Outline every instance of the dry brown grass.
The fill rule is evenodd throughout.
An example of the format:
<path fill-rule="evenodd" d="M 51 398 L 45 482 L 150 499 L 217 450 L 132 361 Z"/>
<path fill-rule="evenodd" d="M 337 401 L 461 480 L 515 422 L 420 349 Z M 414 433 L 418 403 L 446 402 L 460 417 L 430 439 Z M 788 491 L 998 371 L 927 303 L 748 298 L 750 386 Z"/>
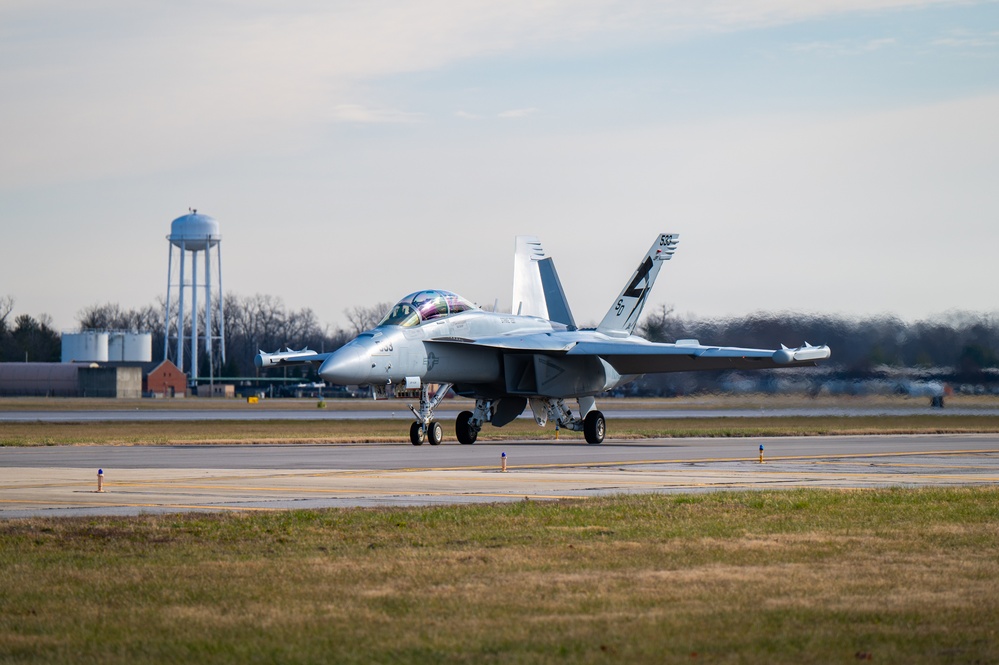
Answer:
<path fill-rule="evenodd" d="M 817 408 L 920 408 L 929 406 L 929 398 L 895 395 L 822 395 L 815 397 L 803 395 L 749 394 L 712 394 L 666 398 L 622 398 L 600 397 L 600 408 L 608 410 L 625 410 L 672 409 L 677 410 Z M 249 404 L 243 399 L 186 398 L 182 399 L 131 399 L 0 397 L 0 411 L 133 411 L 137 409 L 158 411 L 183 410 L 243 410 L 254 413 L 265 411 L 316 410 L 318 400 L 310 398 L 265 399 L 256 404 Z M 405 399 L 380 400 L 358 399 L 325 399 L 327 411 L 406 411 L 406 404 L 414 401 Z M 946 398 L 948 408 L 999 409 L 999 395 L 953 395 Z M 475 402 L 458 397 L 445 400 L 444 407 L 453 410 L 469 409 Z"/>
<path fill-rule="evenodd" d="M 256 444 L 305 443 L 367 443 L 408 441 L 408 421 L 397 419 L 370 420 L 177 421 L 95 422 L 14 422 L 0 423 L 0 446 L 73 445 Z M 999 416 L 955 415 L 939 414 L 908 416 L 708 418 L 621 418 L 610 421 L 607 436 L 612 439 L 630 439 L 686 437 L 780 436 L 892 434 L 999 433 Z M 539 428 L 531 421 L 521 419 L 502 428 L 485 427 L 480 435 L 480 440 L 555 440 L 553 428 Z M 582 433 L 562 431 L 558 439 L 566 441 L 582 441 Z M 445 429 L 446 438 L 453 439 L 453 432 Z"/>
<path fill-rule="evenodd" d="M 581 502 L 380 510 L 357 509 L 246 515 L 186 515 L 128 518 L 35 519 L 0 523 L 0 580 L 4 609 L 0 617 L 0 660 L 7 662 L 457 662 L 461 663 L 652 662 L 736 662 L 819 663 L 853 661 L 859 652 L 883 663 L 994 662 L 999 658 L 999 489 L 840 492 L 805 491 L 604 498 Z"/>

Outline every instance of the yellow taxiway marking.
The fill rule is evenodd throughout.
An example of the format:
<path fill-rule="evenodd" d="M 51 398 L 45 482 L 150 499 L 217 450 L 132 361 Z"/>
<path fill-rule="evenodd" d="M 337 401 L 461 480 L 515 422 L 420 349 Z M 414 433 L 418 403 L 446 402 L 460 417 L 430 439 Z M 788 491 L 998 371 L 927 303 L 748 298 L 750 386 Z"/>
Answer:
<path fill-rule="evenodd" d="M 108 492 L 113 492 L 115 488 L 163 488 L 179 490 L 205 490 L 229 494 L 242 492 L 289 493 L 293 495 L 306 494 L 337 495 L 371 494 L 386 495 L 406 494 L 432 496 L 450 496 L 454 495 L 471 496 L 494 496 L 501 497 L 525 495 L 520 492 L 485 492 L 457 489 L 453 491 L 439 490 L 408 490 L 392 488 L 384 489 L 375 489 L 367 487 L 339 488 L 305 488 L 293 486 L 285 487 L 247 486 L 200 485 L 175 484 L 170 482 L 154 481 L 149 483 L 140 482 L 116 483 Z M 564 498 L 560 495 L 536 494 L 529 493 L 525 496 L 541 499 Z"/>
<path fill-rule="evenodd" d="M 981 465 L 952 465 L 930 464 L 899 463 L 885 462 L 869 462 L 847 461 L 842 462 L 832 461 L 821 461 L 814 464 L 819 465 L 861 466 L 869 467 L 884 468 L 926 468 L 949 469 L 959 470 L 964 469 L 976 469 L 989 468 Z"/>
<path fill-rule="evenodd" d="M 42 501 L 20 500 L 0 500 L 1 504 L 51 505 L 81 507 L 98 507 L 102 508 L 117 507 L 179 508 L 209 510 L 242 510 L 271 511 L 284 510 L 280 508 L 248 507 L 243 507 L 209 504 L 144 503 L 128 502 L 99 502 L 46 500 Z"/>
<path fill-rule="evenodd" d="M 999 483 L 999 477 L 962 474 L 912 474 L 893 476 L 875 473 L 845 472 L 796 472 L 765 469 L 753 469 L 735 473 L 705 470 L 695 474 L 672 472 L 655 479 L 648 477 L 652 472 L 643 472 L 641 478 L 545 478 L 539 482 L 561 485 L 599 486 L 603 488 L 622 487 L 707 487 L 719 485 L 733 485 L 750 486 L 757 483 L 744 481 L 745 477 L 767 478 L 771 482 L 799 481 L 812 484 L 842 478 L 850 478 L 857 481 L 885 483 L 908 483 L 925 480 L 949 480 L 954 482 Z M 425 490 L 397 488 L 377 489 L 363 486 L 347 487 L 305 488 L 292 485 L 284 487 L 264 486 L 226 485 L 224 477 L 219 484 L 187 484 L 164 481 L 136 482 L 119 482 L 108 490 L 131 488 L 138 490 L 192 490 L 209 491 L 224 495 L 243 493 L 281 493 L 295 496 L 308 495 L 360 495 L 485 496 L 505 497 L 521 493 L 516 491 L 504 492 L 480 492 L 472 488 L 447 490 Z M 504 479 L 502 481 L 519 482 L 526 478 L 515 474 L 501 477 L 466 476 L 460 478 L 446 477 L 447 482 L 463 481 L 470 482 Z M 533 498 L 544 499 L 562 498 L 557 494 L 532 494 Z M 717 480 L 706 479 L 705 476 L 717 475 Z M 698 480 L 684 478 L 693 474 Z"/>
<path fill-rule="evenodd" d="M 758 465 L 758 458 L 752 454 L 746 456 L 709 458 L 632 460 L 618 461 L 598 461 L 520 464 L 512 464 L 508 456 L 508 469 L 578 468 L 675 464 L 697 464 L 731 462 L 750 462 Z M 938 451 L 888 452 L 875 452 L 786 456 L 767 456 L 765 461 L 797 461 L 841 459 L 870 458 L 947 455 L 979 455 L 999 453 L 999 450 L 943 450 Z M 417 467 L 378 471 L 384 473 L 414 472 L 419 471 L 498 470 L 499 463 L 486 465 L 443 467 Z"/>
<path fill-rule="evenodd" d="M 0 504 L 87 507 L 98 507 L 102 508 L 119 507 L 178 508 L 209 510 L 234 510 L 279 511 L 287 508 L 256 507 L 237 505 L 230 505 L 234 502 L 214 504 L 191 504 L 173 503 L 166 501 L 160 503 L 142 502 L 113 502 L 46 500 L 0 500 Z M 389 496 L 454 496 L 496 498 L 521 498 L 533 500 L 561 500 L 565 499 L 584 500 L 589 496 L 561 494 L 538 494 L 514 492 L 505 493 L 487 492 L 434 492 L 409 490 L 373 492 L 364 489 L 362 496 L 370 496 L 374 494 Z M 260 499 L 239 499 L 238 501 L 249 503 Z"/>

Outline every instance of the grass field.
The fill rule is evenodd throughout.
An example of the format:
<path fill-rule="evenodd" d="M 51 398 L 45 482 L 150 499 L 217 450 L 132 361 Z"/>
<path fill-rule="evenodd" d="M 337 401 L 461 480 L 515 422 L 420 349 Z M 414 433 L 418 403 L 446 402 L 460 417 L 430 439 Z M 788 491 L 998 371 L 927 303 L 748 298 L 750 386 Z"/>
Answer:
<path fill-rule="evenodd" d="M 822 395 L 815 397 L 797 394 L 709 394 L 668 398 L 616 398 L 601 396 L 598 400 L 599 407 L 606 410 L 681 409 L 685 410 L 795 408 L 925 408 L 929 409 L 929 398 L 916 398 L 899 395 Z M 317 409 L 317 399 L 265 399 L 252 405 L 241 399 L 186 398 L 182 399 L 135 399 L 0 397 L 0 412 L 21 411 L 76 411 L 80 410 L 113 411 L 153 410 L 158 411 L 193 410 L 203 411 L 222 410 L 244 410 L 248 412 L 302 410 Z M 376 400 L 357 398 L 353 399 L 327 399 L 325 409 L 332 411 L 378 410 L 389 411 L 407 411 L 406 404 L 414 402 L 406 399 Z M 999 409 L 999 395 L 955 395 L 946 397 L 946 406 L 956 408 L 991 410 Z M 456 397 L 445 400 L 444 406 L 453 410 L 470 409 L 475 405 L 473 400 Z"/>
<path fill-rule="evenodd" d="M 809 491 L 628 496 L 568 502 L 391 509 L 353 509 L 280 513 L 14 520 L 0 523 L 0 661 L 7 663 L 391 663 L 760 663 L 844 663 L 864 659 L 885 663 L 995 663 L 999 655 L 999 488 L 847 492 Z"/>
<path fill-rule="evenodd" d="M 348 443 L 408 441 L 408 420 L 379 420 L 293 421 L 289 420 L 249 421 L 82 422 L 78 423 L 20 422 L 0 423 L 0 446 L 76 445 L 81 444 L 125 445 L 277 443 Z M 619 418 L 609 422 L 608 439 L 632 439 L 674 437 L 793 436 L 819 435 L 983 433 L 999 431 L 999 415 L 927 415 L 910 416 L 796 417 L 744 418 L 689 418 L 672 419 Z M 524 418 L 502 428 L 484 427 L 479 441 L 522 440 L 553 440 L 555 436 L 552 426 L 543 429 Z M 561 441 L 582 441 L 583 434 L 562 430 L 558 436 Z M 445 440 L 454 442 L 453 424 L 445 423 Z"/>
<path fill-rule="evenodd" d="M 408 420 L 386 418 L 382 420 L 294 420 L 99 422 L 12 422 L 0 423 L 0 446 L 66 445 L 83 444 L 122 445 L 260 443 L 347 443 L 408 441 Z M 799 416 L 747 418 L 613 418 L 609 421 L 608 438 L 627 439 L 670 437 L 769 436 L 888 434 L 999 433 L 999 398 L 988 396 L 954 396 L 947 404 L 966 410 L 963 416 L 928 407 L 923 415 Z M 755 395 L 709 396 L 666 399 L 604 399 L 601 408 L 640 412 L 647 409 L 696 411 L 718 409 L 809 408 L 907 408 L 925 406 L 924 401 L 895 396 L 851 397 L 820 397 Z M 1 398 L 0 412 L 20 411 L 217 410 L 257 412 L 316 409 L 315 400 L 266 400 L 254 406 L 239 400 L 181 399 L 177 400 L 126 400 L 31 398 Z M 485 427 L 479 436 L 482 441 L 555 439 L 553 426 L 542 429 L 526 418 L 501 428 Z M 348 413 L 359 409 L 406 413 L 405 400 L 376 401 L 372 400 L 328 400 L 326 409 Z M 451 409 L 471 408 L 472 402 L 458 398 L 446 402 Z M 571 441 L 582 440 L 582 434 L 561 430 L 559 438 Z M 453 440 L 453 425 L 445 422 L 445 440 Z M 981 414 L 967 415 L 967 411 L 982 410 Z"/>
<path fill-rule="evenodd" d="M 800 490 L 686 495 L 639 495 L 571 501 L 437 507 L 18 520 L 0 521 L 0 663 L 663 663 L 831 663 L 864 660 L 894 663 L 999 663 L 999 488 L 839 491 Z M 407 441 L 408 421 L 386 420 L 27 423 L 0 423 L 0 446 Z M 999 416 L 932 413 L 912 416 L 747 418 L 613 419 L 607 435 L 612 438 L 895 433 L 999 432 Z M 502 429 L 486 428 L 481 440 L 554 439 L 554 432 L 520 420 Z M 580 434 L 562 431 L 562 440 L 582 439 Z"/>

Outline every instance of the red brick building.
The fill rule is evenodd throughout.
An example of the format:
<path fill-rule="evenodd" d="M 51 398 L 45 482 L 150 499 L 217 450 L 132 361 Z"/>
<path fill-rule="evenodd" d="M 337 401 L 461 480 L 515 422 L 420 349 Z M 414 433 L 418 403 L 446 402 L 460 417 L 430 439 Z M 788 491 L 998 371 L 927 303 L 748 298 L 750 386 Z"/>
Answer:
<path fill-rule="evenodd" d="M 169 360 L 164 360 L 146 375 L 143 382 L 143 393 L 161 397 L 182 397 L 186 396 L 188 376 Z"/>

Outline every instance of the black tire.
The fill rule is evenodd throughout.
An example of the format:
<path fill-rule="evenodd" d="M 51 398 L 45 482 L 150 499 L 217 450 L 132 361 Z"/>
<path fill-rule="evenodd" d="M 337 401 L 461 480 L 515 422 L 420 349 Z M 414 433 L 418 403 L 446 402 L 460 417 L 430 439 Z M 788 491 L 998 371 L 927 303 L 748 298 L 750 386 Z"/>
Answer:
<path fill-rule="evenodd" d="M 583 427 L 585 439 L 589 444 L 600 444 L 604 439 L 606 431 L 606 422 L 603 415 L 600 411 L 594 410 L 588 413 L 584 419 Z"/>
<path fill-rule="evenodd" d="M 474 444 L 477 438 L 478 431 L 471 427 L 470 422 L 474 414 L 469 411 L 463 411 L 458 416 L 455 423 L 455 430 L 457 439 L 461 444 L 468 445 Z"/>
<path fill-rule="evenodd" d="M 422 445 L 424 433 L 420 423 L 416 422 L 411 424 L 410 432 L 410 436 L 412 444 L 417 446 Z"/>
<path fill-rule="evenodd" d="M 430 445 L 435 446 L 441 443 L 443 436 L 443 429 L 439 421 L 432 421 L 429 425 L 427 432 L 427 438 Z"/>

